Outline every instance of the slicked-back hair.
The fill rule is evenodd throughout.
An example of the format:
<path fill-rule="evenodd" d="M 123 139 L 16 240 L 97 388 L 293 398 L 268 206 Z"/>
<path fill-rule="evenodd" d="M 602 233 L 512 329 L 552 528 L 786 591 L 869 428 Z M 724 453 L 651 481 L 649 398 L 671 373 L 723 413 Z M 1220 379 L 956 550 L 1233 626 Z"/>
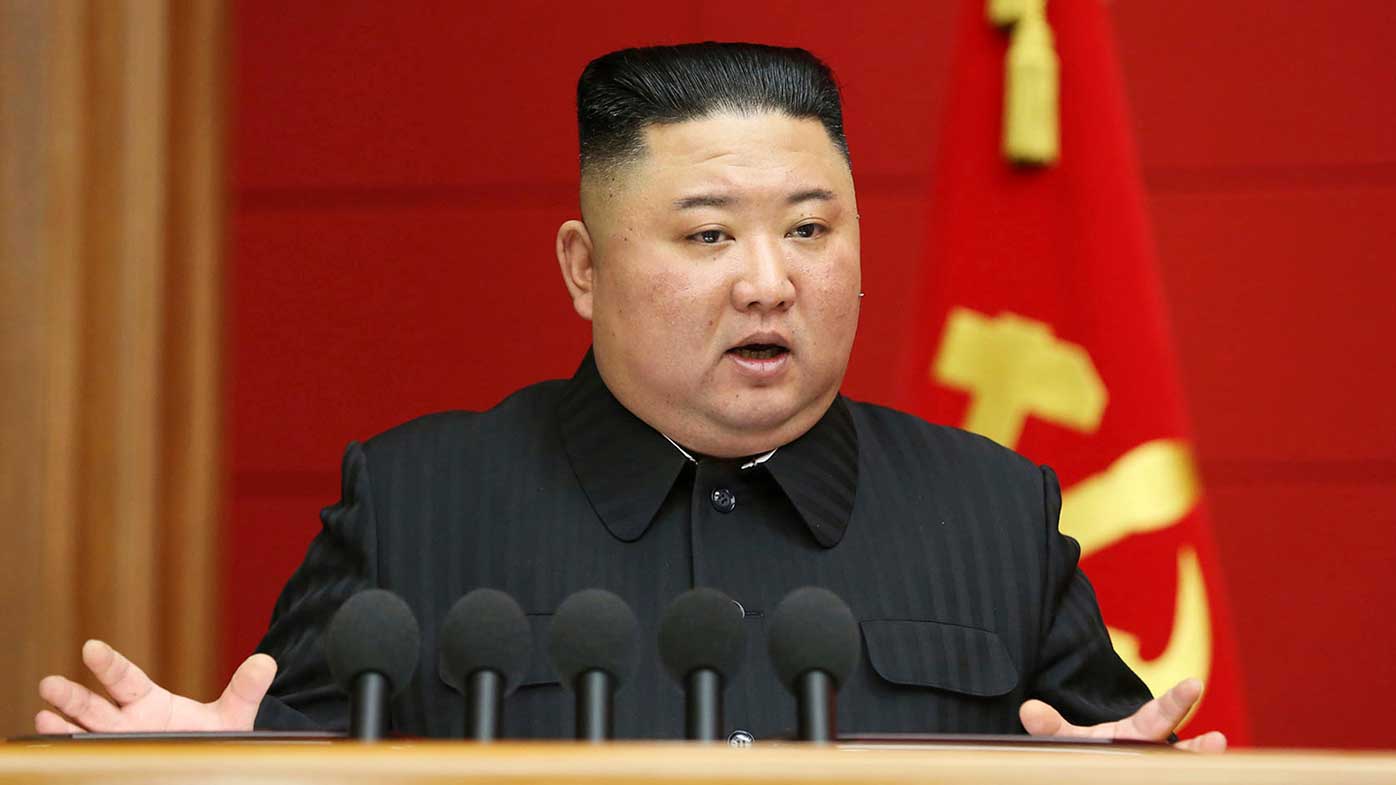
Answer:
<path fill-rule="evenodd" d="M 644 129 L 650 125 L 678 123 L 726 112 L 747 115 L 768 111 L 782 113 L 794 119 L 817 119 L 847 162 L 849 157 L 842 116 L 840 93 L 830 67 L 804 49 L 753 44 L 704 42 L 690 44 L 623 49 L 598 57 L 587 65 L 578 81 L 577 102 L 582 177 L 609 171 L 644 155 Z"/>

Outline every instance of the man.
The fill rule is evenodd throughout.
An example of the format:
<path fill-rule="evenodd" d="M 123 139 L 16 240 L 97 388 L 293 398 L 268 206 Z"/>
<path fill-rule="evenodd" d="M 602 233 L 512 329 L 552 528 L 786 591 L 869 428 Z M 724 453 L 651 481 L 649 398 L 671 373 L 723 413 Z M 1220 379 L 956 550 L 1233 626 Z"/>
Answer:
<path fill-rule="evenodd" d="M 448 413 L 415 420 L 346 451 L 341 502 L 322 513 L 324 528 L 278 601 L 267 637 L 217 701 L 204 705 L 165 692 L 104 643 L 88 642 L 83 658 L 116 700 L 116 706 L 59 676 L 43 680 L 39 692 L 55 709 L 35 718 L 39 731 L 343 727 L 347 700 L 330 679 L 321 649 L 322 629 L 340 603 L 357 591 L 380 585 L 405 597 L 423 626 L 423 648 L 414 682 L 393 704 L 393 726 L 406 734 L 460 736 L 462 704 L 435 673 L 438 626 L 453 600 L 477 585 L 505 589 L 520 600 L 542 640 L 553 608 L 573 590 L 611 588 L 634 606 L 647 640 L 638 671 L 617 697 L 617 732 L 621 737 L 677 737 L 681 727 L 681 693 L 663 677 L 652 647 L 658 617 L 667 601 L 695 584 L 722 588 L 743 606 L 752 642 L 745 667 L 727 686 L 728 729 L 766 738 L 789 734 L 794 712 L 764 658 L 765 614 L 792 588 L 816 583 L 845 597 L 860 622 L 865 656 L 839 695 L 842 732 L 1014 732 L 1166 739 L 1200 695 L 1201 684 L 1190 679 L 1156 700 L 1112 651 L 1089 584 L 1076 568 L 1078 548 L 1056 530 L 1060 493 L 1053 474 L 982 438 L 839 397 L 860 308 L 859 224 L 838 92 L 828 68 L 806 51 L 748 45 L 702 44 L 619 51 L 589 63 L 578 86 L 582 219 L 563 223 L 555 244 L 563 279 L 578 314 L 592 323 L 593 347 L 572 379 L 526 387 L 486 413 Z M 572 707 L 540 653 L 506 712 L 506 737 L 566 737 Z M 1220 733 L 1182 743 L 1195 750 L 1224 748 Z"/>

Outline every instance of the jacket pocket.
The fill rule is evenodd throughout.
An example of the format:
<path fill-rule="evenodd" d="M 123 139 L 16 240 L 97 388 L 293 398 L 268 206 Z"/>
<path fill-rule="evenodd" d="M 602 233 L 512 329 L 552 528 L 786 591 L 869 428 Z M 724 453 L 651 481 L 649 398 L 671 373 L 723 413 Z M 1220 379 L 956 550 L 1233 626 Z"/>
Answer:
<path fill-rule="evenodd" d="M 988 630 L 932 621 L 914 620 L 867 620 L 860 623 L 871 668 L 884 680 L 899 685 L 936 688 L 974 696 L 1000 696 L 1009 692 L 1019 683 L 1019 673 L 1006 647 L 996 633 Z"/>

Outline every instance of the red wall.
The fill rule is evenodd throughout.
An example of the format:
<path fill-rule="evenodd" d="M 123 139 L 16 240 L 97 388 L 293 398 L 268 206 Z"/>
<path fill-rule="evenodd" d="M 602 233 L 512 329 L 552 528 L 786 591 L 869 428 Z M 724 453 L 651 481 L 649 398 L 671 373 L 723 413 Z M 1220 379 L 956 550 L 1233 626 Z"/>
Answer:
<path fill-rule="evenodd" d="M 713 38 L 805 45 L 832 63 L 844 84 L 863 224 L 866 306 L 845 392 L 872 401 L 895 398 L 892 375 L 901 338 L 913 329 L 909 282 L 919 274 L 955 6 L 949 2 L 842 3 L 728 1 L 584 3 L 484 2 L 290 4 L 257 0 L 237 5 L 228 391 L 231 488 L 226 549 L 226 666 L 255 646 L 278 589 L 318 527 L 317 510 L 335 499 L 342 446 L 427 410 L 486 407 L 531 380 L 569 375 L 588 342 L 587 326 L 572 314 L 551 258 L 555 226 L 575 213 L 574 83 L 588 58 L 620 46 Z M 1396 162 L 1391 135 L 1396 76 L 1388 58 L 1395 28 L 1387 0 L 1287 4 L 1280 14 L 1270 0 L 1131 0 L 1109 4 L 1131 101 L 1189 404 L 1235 618 L 1255 743 L 1270 745 L 1392 746 L 1384 703 L 1396 686 L 1390 567 L 1396 556 L 1396 407 L 1391 407 L 1394 270 L 1387 258 L 1396 240 Z"/>
<path fill-rule="evenodd" d="M 1396 368 L 1390 343 L 1396 324 L 1390 298 L 1396 286 L 1391 250 L 1396 244 L 1396 112 L 1385 96 L 1396 95 L 1396 71 L 1390 64 L 1396 7 L 1384 0 L 1311 3 L 1132 1 L 1112 4 L 1175 334 L 1235 622 L 1255 739 L 1263 744 L 1393 746 L 1388 700 L 1396 685 L 1392 566 L 1396 561 Z"/>

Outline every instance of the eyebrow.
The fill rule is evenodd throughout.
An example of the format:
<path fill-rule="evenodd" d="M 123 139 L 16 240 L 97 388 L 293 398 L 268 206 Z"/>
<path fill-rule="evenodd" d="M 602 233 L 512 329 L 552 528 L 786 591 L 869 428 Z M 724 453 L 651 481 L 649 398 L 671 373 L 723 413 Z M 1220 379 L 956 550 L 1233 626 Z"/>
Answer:
<path fill-rule="evenodd" d="M 713 194 L 700 194 L 676 199 L 673 204 L 677 210 L 684 210 L 705 207 L 721 208 L 729 206 L 736 201 L 732 196 Z"/>
<path fill-rule="evenodd" d="M 787 199 L 787 204 L 793 205 L 808 201 L 832 201 L 837 197 L 830 189 L 814 188 L 793 193 Z"/>
<path fill-rule="evenodd" d="M 673 204 L 676 210 L 683 210 L 706 207 L 717 208 L 729 207 L 740 200 L 735 197 L 723 194 L 698 194 L 674 200 Z M 791 193 L 786 200 L 786 204 L 793 205 L 809 201 L 832 201 L 837 197 L 832 190 L 820 188 L 812 188 Z"/>

